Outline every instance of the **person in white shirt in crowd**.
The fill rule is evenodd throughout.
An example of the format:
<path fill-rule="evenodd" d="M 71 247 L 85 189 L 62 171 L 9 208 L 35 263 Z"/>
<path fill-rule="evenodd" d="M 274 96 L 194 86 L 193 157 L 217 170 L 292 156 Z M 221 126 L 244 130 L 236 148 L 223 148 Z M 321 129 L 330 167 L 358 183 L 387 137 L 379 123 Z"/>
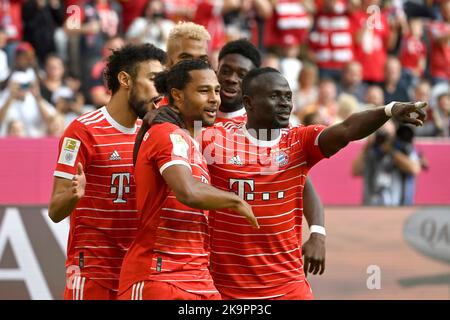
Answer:
<path fill-rule="evenodd" d="M 68 86 L 63 86 L 56 90 L 53 94 L 51 99 L 56 109 L 63 119 L 63 128 L 66 128 L 74 119 L 87 112 L 92 111 L 96 108 L 88 105 L 84 105 L 84 100 L 82 95 L 76 95 Z"/>
<path fill-rule="evenodd" d="M 126 38 L 132 43 L 151 43 L 161 49 L 165 50 L 168 37 L 171 29 L 173 28 L 174 24 L 171 20 L 165 17 L 165 13 L 164 2 L 159 0 L 148 1 L 147 7 L 144 12 L 144 16 L 135 19 L 126 32 Z"/>
<path fill-rule="evenodd" d="M 8 83 L 8 87 L 0 93 L 0 136 L 6 136 L 8 124 L 12 121 L 19 121 L 23 123 L 25 132 L 27 137 L 41 137 L 46 135 L 47 127 L 50 122 L 52 116 L 56 112 L 54 108 L 42 98 L 36 78 L 33 72 L 15 71 L 10 77 Z"/>

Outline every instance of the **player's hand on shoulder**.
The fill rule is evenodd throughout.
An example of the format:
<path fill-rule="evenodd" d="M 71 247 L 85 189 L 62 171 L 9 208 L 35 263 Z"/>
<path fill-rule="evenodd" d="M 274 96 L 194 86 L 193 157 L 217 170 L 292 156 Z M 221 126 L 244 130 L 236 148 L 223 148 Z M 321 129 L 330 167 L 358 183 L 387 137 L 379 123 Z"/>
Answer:
<path fill-rule="evenodd" d="M 307 241 L 303 244 L 302 248 L 302 252 L 304 260 L 304 272 L 307 277 L 307 273 L 318 274 L 323 274 L 325 267 L 325 236 L 321 234 L 316 233 L 312 233 Z"/>
<path fill-rule="evenodd" d="M 77 165 L 77 172 L 72 179 L 72 193 L 73 197 L 77 199 L 81 199 L 84 195 L 85 194 L 86 178 L 84 173 L 82 164 L 79 162 Z"/>
<path fill-rule="evenodd" d="M 396 120 L 405 123 L 413 124 L 414 125 L 419 126 L 423 125 L 423 123 L 426 117 L 426 114 L 423 109 L 429 105 L 425 102 L 396 102 L 393 106 L 391 111 L 392 113 L 392 117 Z"/>

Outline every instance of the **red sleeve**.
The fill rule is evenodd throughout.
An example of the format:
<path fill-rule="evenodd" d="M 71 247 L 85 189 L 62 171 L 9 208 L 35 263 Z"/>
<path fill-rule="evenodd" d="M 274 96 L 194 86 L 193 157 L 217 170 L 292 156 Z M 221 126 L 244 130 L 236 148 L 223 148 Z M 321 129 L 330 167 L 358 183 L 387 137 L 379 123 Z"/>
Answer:
<path fill-rule="evenodd" d="M 153 126 L 149 131 L 149 135 L 144 136 L 143 150 L 148 161 L 153 162 L 161 174 L 164 170 L 173 165 L 185 165 L 191 170 L 192 145 L 193 144 L 192 140 L 185 131 L 174 125 L 169 123 L 164 123 Z M 149 139 L 148 145 L 144 142 Z"/>
<path fill-rule="evenodd" d="M 59 145 L 57 162 L 54 176 L 68 179 L 72 179 L 77 170 L 77 163 L 79 162 L 83 165 L 84 171 L 89 166 L 92 147 L 88 133 L 85 126 L 75 119 L 68 127 L 60 139 Z"/>
<path fill-rule="evenodd" d="M 305 153 L 307 164 L 309 168 L 313 167 L 317 163 L 325 157 L 320 149 L 318 142 L 318 138 L 320 134 L 326 127 L 322 125 L 311 125 L 309 126 L 301 126 L 296 129 L 299 130 L 299 137 L 302 144 L 303 149 Z"/>

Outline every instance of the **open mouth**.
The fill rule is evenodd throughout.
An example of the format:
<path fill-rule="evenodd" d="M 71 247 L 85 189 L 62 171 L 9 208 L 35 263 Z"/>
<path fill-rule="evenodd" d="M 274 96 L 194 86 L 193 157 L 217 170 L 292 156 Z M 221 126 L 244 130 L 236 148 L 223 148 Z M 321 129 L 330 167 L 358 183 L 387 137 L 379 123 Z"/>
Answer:
<path fill-rule="evenodd" d="M 217 112 L 217 108 L 207 108 L 203 111 L 210 117 L 216 117 Z"/>

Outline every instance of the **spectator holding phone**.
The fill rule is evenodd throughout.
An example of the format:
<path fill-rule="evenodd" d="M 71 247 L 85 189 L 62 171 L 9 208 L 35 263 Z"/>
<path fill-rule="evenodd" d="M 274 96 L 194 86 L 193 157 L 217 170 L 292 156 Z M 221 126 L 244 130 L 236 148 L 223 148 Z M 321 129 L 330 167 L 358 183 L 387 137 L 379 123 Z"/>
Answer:
<path fill-rule="evenodd" d="M 25 135 L 28 137 L 41 137 L 46 135 L 48 125 L 52 116 L 55 112 L 54 108 L 41 96 L 38 82 L 34 73 L 22 71 L 14 71 L 8 81 L 8 87 L 0 93 L 0 136 L 6 136 L 8 124 L 12 121 L 21 121 L 24 125 Z"/>

